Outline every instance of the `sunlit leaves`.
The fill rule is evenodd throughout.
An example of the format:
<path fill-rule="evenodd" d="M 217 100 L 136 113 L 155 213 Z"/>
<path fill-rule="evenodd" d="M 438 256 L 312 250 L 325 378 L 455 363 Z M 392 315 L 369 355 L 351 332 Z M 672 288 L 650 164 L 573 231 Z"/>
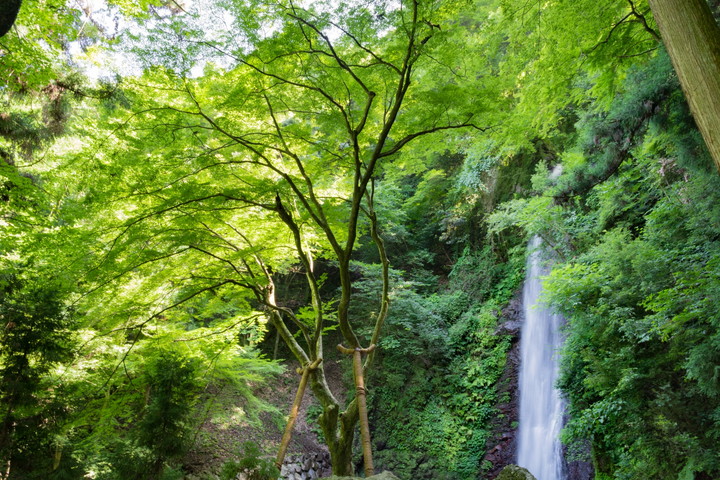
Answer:
<path fill-rule="evenodd" d="M 570 105 L 581 104 L 591 98 L 596 100 L 596 108 L 606 109 L 624 80 L 628 67 L 649 56 L 657 45 L 657 39 L 646 2 L 606 0 L 602 1 L 520 3 L 502 2 L 502 31 L 505 35 L 506 56 L 499 66 L 505 82 L 505 94 L 513 106 L 510 124 L 512 130 L 502 129 L 510 139 L 510 145 L 529 147 L 527 133 L 546 135 L 557 127 L 564 109 Z"/>

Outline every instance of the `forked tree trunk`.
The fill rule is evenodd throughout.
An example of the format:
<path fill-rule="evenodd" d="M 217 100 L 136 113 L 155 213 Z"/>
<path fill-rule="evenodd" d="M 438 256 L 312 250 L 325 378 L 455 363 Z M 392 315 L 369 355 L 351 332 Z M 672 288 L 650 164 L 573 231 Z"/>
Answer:
<path fill-rule="evenodd" d="M 706 0 L 648 0 L 660 30 L 661 36 L 666 47 L 697 125 L 706 143 L 718 170 L 720 171 L 720 31 Z"/>
<path fill-rule="evenodd" d="M 355 431 L 359 416 L 356 399 L 352 401 L 344 412 L 340 412 L 339 405 L 332 396 L 326 394 L 329 392 L 322 368 L 317 368 L 311 377 L 311 385 L 313 392 L 323 408 L 323 412 L 319 418 L 319 422 L 323 432 L 330 454 L 333 474 L 340 476 L 350 476 L 354 474 L 352 463 L 352 449 Z"/>
<path fill-rule="evenodd" d="M 340 413 L 340 405 L 330 389 L 322 365 L 317 364 L 317 368 L 310 370 L 308 380 L 313 393 L 323 410 L 319 420 L 330 454 L 333 472 L 335 475 L 348 476 L 353 475 L 352 460 L 352 450 L 355 427 L 358 421 L 358 412 L 356 401 L 351 402 L 345 412 Z M 285 324 L 277 310 L 271 310 L 269 318 L 278 331 L 283 340 L 301 364 L 305 365 L 312 364 L 308 355 L 299 344 Z M 275 305 L 274 290 L 271 279 L 268 275 L 269 287 L 258 293 L 266 296 L 264 303 L 268 305 Z M 314 351 L 319 356 L 317 362 L 322 358 L 322 345 L 320 337 Z"/>

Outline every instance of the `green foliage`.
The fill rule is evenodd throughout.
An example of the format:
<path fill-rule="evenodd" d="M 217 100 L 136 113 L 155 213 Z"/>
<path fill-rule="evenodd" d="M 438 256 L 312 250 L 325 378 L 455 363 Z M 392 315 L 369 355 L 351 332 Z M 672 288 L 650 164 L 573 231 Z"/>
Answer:
<path fill-rule="evenodd" d="M 509 301 L 521 283 L 524 276 L 524 259 L 525 253 L 522 246 L 516 246 L 506 252 L 508 257 L 506 261 L 498 257 L 488 246 L 479 251 L 474 251 L 467 248 L 453 266 L 452 270 L 449 275 L 451 286 L 454 290 L 462 292 L 477 303 L 493 298 L 501 304 Z"/>
<path fill-rule="evenodd" d="M 511 200 L 489 218 L 494 232 L 518 225 L 530 234 L 538 234 L 561 254 L 561 260 L 549 277 L 547 300 L 568 319 L 566 344 L 563 353 L 560 386 L 570 400 L 570 420 L 564 433 L 564 441 L 581 446 L 589 440 L 596 469 L 605 478 L 643 478 L 674 479 L 695 475 L 717 476 L 719 464 L 714 450 L 719 430 L 716 413 L 718 406 L 717 369 L 707 367 L 718 363 L 717 315 L 708 302 L 718 296 L 718 179 L 697 136 L 666 56 L 661 53 L 626 70 L 626 79 L 617 85 L 619 94 L 610 100 L 591 99 L 584 108 L 576 111 L 575 135 L 568 138 L 561 156 L 564 173 L 552 180 L 546 167 L 539 166 L 534 181 L 534 197 Z"/>
<path fill-rule="evenodd" d="M 65 42 L 77 35 L 78 17 L 80 12 L 61 3 L 55 8 L 44 8 L 27 2 L 19 12 L 15 26 L 2 40 L 3 63 L 0 67 L 0 77 L 5 85 L 14 90 L 25 89 L 32 90 L 41 88 L 49 83 L 60 69 L 59 60 Z"/>
<path fill-rule="evenodd" d="M 414 291 L 413 284 L 396 279 L 391 294 L 393 308 L 386 322 L 385 335 L 381 344 L 380 369 L 369 381 L 377 387 L 370 389 L 376 450 L 375 462 L 381 467 L 393 471 L 402 477 L 464 479 L 476 478 L 481 470 L 481 461 L 489 434 L 489 421 L 496 413 L 494 407 L 497 402 L 495 387 L 505 365 L 505 355 L 510 345 L 509 339 L 496 334 L 499 302 L 506 302 L 517 289 L 522 274 L 524 255 L 514 255 L 515 261 L 505 265 L 494 263 L 490 251 L 472 252 L 468 250 L 452 271 L 449 291 L 423 297 Z M 496 272 L 488 275 L 495 283 L 471 279 L 488 274 L 488 270 Z"/>
<path fill-rule="evenodd" d="M 319 405 L 313 403 L 308 406 L 306 415 L 310 421 L 311 429 L 315 434 L 320 442 L 323 442 L 324 440 L 322 428 L 320 424 L 320 418 L 323 412 L 322 407 Z"/>
<path fill-rule="evenodd" d="M 711 452 L 720 426 L 714 418 L 717 395 L 717 373 L 707 367 L 718 362 L 717 314 L 703 306 L 717 293 L 717 243 L 677 241 L 678 230 L 658 229 L 656 219 L 694 222 L 707 214 L 671 200 L 662 200 L 648 216 L 648 224 L 639 238 L 631 239 L 626 231 L 616 230 L 605 235 L 603 241 L 579 259 L 579 263 L 571 264 L 552 273 L 549 283 L 550 299 L 570 319 L 561 386 L 571 397 L 573 416 L 567 432 L 568 439 L 592 438 L 597 455 L 616 476 L 646 474 L 659 478 L 675 478 L 686 464 L 693 464 L 700 471 L 714 471 L 719 467 Z M 677 453 L 673 459 L 664 455 L 669 449 Z M 691 288 L 685 281 L 693 279 Z"/>
<path fill-rule="evenodd" d="M 197 363 L 170 351 L 160 351 L 157 356 L 148 359 L 144 368 L 145 383 L 149 386 L 145 396 L 149 397 L 138 425 L 138 443 L 148 448 L 156 458 L 155 463 L 160 464 L 166 460 L 172 460 L 183 454 L 191 439 L 190 417 L 195 399 L 200 389 L 200 384 L 197 379 Z"/>
<path fill-rule="evenodd" d="M 198 431 L 204 422 L 225 425 L 259 422 L 258 416 L 262 411 L 280 414 L 253 396 L 253 386 L 262 384 L 279 371 L 278 366 L 258 358 L 253 353 L 240 353 L 225 341 L 195 342 L 196 351 L 185 348 L 183 343 L 145 340 L 135 347 L 139 351 L 127 356 L 107 345 L 105 350 L 96 346 L 92 361 L 78 365 L 65 374 L 72 380 L 64 395 L 81 399 L 82 404 L 71 410 L 70 423 L 66 425 L 66 435 L 74 448 L 63 455 L 74 459 L 87 471 L 96 472 L 97 478 L 108 479 L 124 478 L 143 479 L 172 478 L 189 447 L 197 447 Z M 238 399 L 242 401 L 243 412 L 241 418 L 236 418 L 241 412 Z M 231 333 L 226 340 L 235 341 Z M 98 391 L 99 382 L 105 382 Z"/>
<path fill-rule="evenodd" d="M 422 355 L 412 351 L 397 351 L 399 346 L 412 341 L 409 334 L 395 349 L 383 350 L 382 369 L 372 380 L 378 386 L 371 391 L 371 398 L 376 412 L 373 416 L 378 464 L 401 475 L 416 478 L 445 478 L 468 479 L 477 477 L 489 432 L 489 421 L 495 413 L 495 385 L 505 365 L 505 355 L 510 341 L 494 334 L 497 327 L 496 304 L 489 303 L 463 312 L 452 326 L 443 330 L 444 350 L 433 355 L 431 349 Z M 459 299 L 457 294 L 436 295 L 425 301 L 427 307 L 447 320 Z M 424 327 L 415 327 L 413 335 L 422 334 Z M 442 304 L 447 302 L 451 311 L 444 311 Z"/>
<path fill-rule="evenodd" d="M 71 330 L 74 322 L 73 316 L 64 305 L 62 289 L 51 281 L 43 285 L 33 281 L 12 276 L 3 278 L 0 288 L 0 319 L 3 325 L 0 338 L 0 456 L 13 464 L 18 473 L 36 473 L 38 479 L 51 470 L 52 462 L 48 454 L 41 463 L 36 456 L 37 452 L 49 452 L 54 449 L 55 437 L 59 432 L 68 411 L 58 390 L 62 379 L 52 373 L 58 365 L 68 362 L 73 358 L 74 340 Z"/>
<path fill-rule="evenodd" d="M 503 37 L 505 55 L 499 65 L 505 96 L 512 111 L 509 120 L 501 128 L 499 139 L 506 150 L 515 151 L 526 149 L 535 150 L 533 140 L 538 137 L 550 140 L 557 135 L 575 107 L 594 101 L 593 107 L 599 111 L 605 110 L 625 81 L 628 68 L 646 59 L 657 46 L 657 37 L 647 2 L 626 2 L 614 0 L 598 1 L 583 0 L 572 2 L 521 4 L 509 1 L 500 1 L 501 8 L 494 20 L 498 22 L 497 32 Z"/>
<path fill-rule="evenodd" d="M 523 3 L 504 1 L 335 4 L 321 1 L 300 5 L 263 1 L 184 2 L 110 0 L 107 17 L 133 24 L 115 44 L 145 70 L 135 78 L 125 78 L 113 94 L 74 72 L 83 60 L 66 61 L 70 46 L 91 60 L 108 38 L 101 21 L 69 2 L 25 2 L 16 26 L 0 43 L 0 229 L 0 400 L 0 454 L 11 459 L 11 475 L 32 478 L 181 478 L 178 466 L 202 421 L 230 422 L 235 411 L 207 391 L 239 393 L 247 422 L 270 410 L 251 391 L 280 369 L 253 352 L 266 332 L 267 316 L 292 326 L 287 336 L 298 357 L 318 352 L 310 331 L 329 332 L 337 326 L 352 340 L 348 311 L 363 341 L 370 337 L 384 301 L 378 251 L 368 235 L 375 213 L 391 259 L 390 309 L 379 344 L 377 372 L 368 372 L 378 462 L 405 478 L 477 479 L 509 340 L 496 334 L 499 310 L 515 293 L 523 274 L 523 237 L 539 234 L 561 259 L 549 280 L 548 300 L 569 318 L 561 384 L 571 403 L 566 441 L 591 444 L 599 479 L 718 477 L 717 440 L 720 436 L 720 320 L 714 300 L 720 297 L 720 184 L 711 168 L 644 0 Z M 249 445 L 242 460 L 225 465 L 224 475 L 276 476 Z M 316 258 L 343 271 L 340 300 L 332 295 L 337 279 L 311 275 Z M 299 273 L 309 281 L 303 290 L 274 284 Z M 561 176 L 550 179 L 550 166 L 563 165 Z"/>
<path fill-rule="evenodd" d="M 238 460 L 231 460 L 223 465 L 220 475 L 220 480 L 234 480 L 239 475 L 248 480 L 273 480 L 278 478 L 279 472 L 273 461 L 266 458 L 261 458 L 262 452 L 259 446 L 252 442 L 245 442 L 243 446 L 243 451 L 242 458 Z"/>

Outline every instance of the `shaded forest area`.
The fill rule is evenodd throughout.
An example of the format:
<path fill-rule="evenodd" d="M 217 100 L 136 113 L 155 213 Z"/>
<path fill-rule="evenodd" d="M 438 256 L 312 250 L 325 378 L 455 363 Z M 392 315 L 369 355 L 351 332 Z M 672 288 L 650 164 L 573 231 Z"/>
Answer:
<path fill-rule="evenodd" d="M 568 400 L 568 421 L 563 433 L 569 459 L 592 462 L 596 479 L 706 480 L 720 477 L 720 182 L 704 120 L 718 114 L 716 96 L 686 101 L 687 86 L 676 48 L 664 48 L 667 24 L 654 20 L 664 1 L 606 0 L 534 3 L 500 0 L 320 1 L 26 0 L 0 44 L 0 479 L 187 479 L 277 478 L 274 460 L 301 371 L 309 385 L 302 415 L 316 440 L 326 446 L 336 475 L 368 471 L 369 447 L 376 471 L 391 470 L 401 479 L 489 479 L 506 460 L 492 454 L 516 426 L 509 409 L 515 393 L 509 360 L 518 332 L 513 311 L 524 275 L 527 239 L 537 234 L 555 252 L 545 300 L 567 318 L 559 386 Z M 336 349 L 358 355 L 367 392 L 353 383 L 353 358 Z M 690 2 L 718 18 L 720 3 Z"/>

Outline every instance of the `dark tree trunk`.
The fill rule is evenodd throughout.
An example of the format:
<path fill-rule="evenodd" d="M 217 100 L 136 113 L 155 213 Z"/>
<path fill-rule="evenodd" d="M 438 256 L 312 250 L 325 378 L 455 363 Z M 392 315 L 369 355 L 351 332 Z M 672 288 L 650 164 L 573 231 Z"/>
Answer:
<path fill-rule="evenodd" d="M 15 21 L 21 5 L 21 0 L 3 0 L 0 3 L 0 37 L 4 36 L 11 28 Z"/>

